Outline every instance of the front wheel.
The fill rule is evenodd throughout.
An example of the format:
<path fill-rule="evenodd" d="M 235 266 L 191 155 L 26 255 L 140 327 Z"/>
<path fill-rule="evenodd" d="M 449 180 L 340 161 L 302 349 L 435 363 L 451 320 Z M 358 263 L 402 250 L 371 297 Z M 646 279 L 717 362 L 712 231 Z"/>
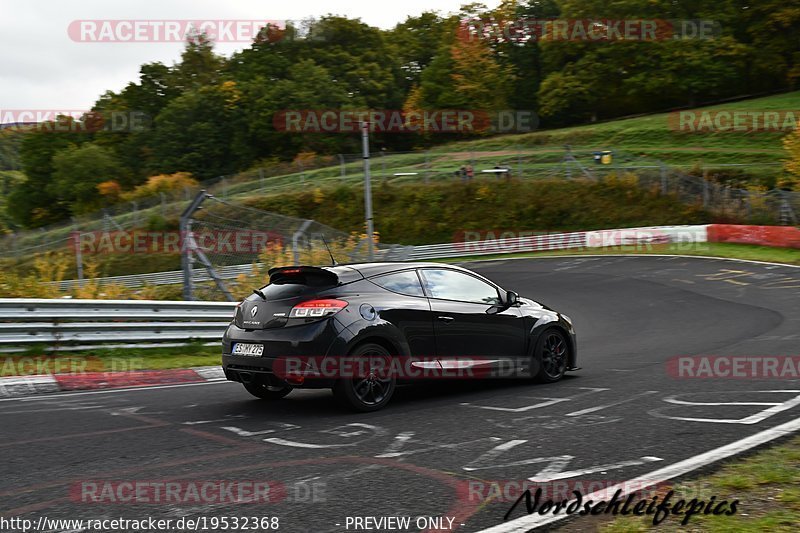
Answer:
<path fill-rule="evenodd" d="M 396 386 L 396 378 L 388 371 L 391 356 L 385 348 L 380 345 L 371 343 L 360 346 L 348 358 L 353 360 L 355 368 L 361 369 L 358 373 L 352 377 L 348 376 L 340 379 L 333 388 L 334 395 L 338 402 L 346 407 L 359 412 L 367 412 L 376 411 L 384 407 L 392 397 Z"/>
<path fill-rule="evenodd" d="M 244 383 L 243 385 L 248 392 L 259 399 L 268 400 L 277 400 L 282 398 L 289 394 L 293 390 L 291 386 L 273 386 L 261 383 Z"/>
<path fill-rule="evenodd" d="M 535 375 L 536 380 L 545 383 L 552 383 L 561 380 L 566 372 L 568 355 L 569 352 L 567 340 L 563 333 L 556 329 L 549 329 L 542 334 L 538 342 L 536 353 L 534 357 L 534 370 L 538 367 L 538 371 Z"/>

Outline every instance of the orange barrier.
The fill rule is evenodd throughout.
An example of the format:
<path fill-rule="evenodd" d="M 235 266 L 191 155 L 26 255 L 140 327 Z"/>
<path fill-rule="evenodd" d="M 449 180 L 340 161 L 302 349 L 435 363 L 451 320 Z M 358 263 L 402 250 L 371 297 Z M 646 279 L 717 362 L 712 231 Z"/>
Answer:
<path fill-rule="evenodd" d="M 764 226 L 712 224 L 708 226 L 708 242 L 748 244 L 777 247 L 800 248 L 800 228 L 789 226 Z"/>

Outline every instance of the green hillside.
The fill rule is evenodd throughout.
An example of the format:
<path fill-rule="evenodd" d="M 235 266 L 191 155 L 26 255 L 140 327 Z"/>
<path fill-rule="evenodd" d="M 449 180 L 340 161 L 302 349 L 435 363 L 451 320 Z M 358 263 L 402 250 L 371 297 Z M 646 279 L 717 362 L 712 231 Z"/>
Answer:
<path fill-rule="evenodd" d="M 641 166 L 657 167 L 662 162 L 676 170 L 701 174 L 704 165 L 710 179 L 738 177 L 734 185 L 743 185 L 750 181 L 771 187 L 782 172 L 781 160 L 786 156 L 781 144 L 784 134 L 772 132 L 740 133 L 681 133 L 670 129 L 669 114 L 664 113 L 581 126 L 513 135 L 504 135 L 442 145 L 431 150 L 397 154 L 374 152 L 372 160 L 372 175 L 375 182 L 396 185 L 459 181 L 453 174 L 462 165 L 474 162 L 477 177 L 482 178 L 481 171 L 502 164 L 511 167 L 514 178 L 528 180 L 575 178 L 582 174 L 577 166 L 564 166 L 565 145 L 569 144 L 578 161 L 600 178 L 610 172 L 640 171 Z M 326 166 L 285 174 L 286 168 L 294 165 L 256 168 L 203 185 L 210 193 L 233 201 L 261 204 L 264 198 L 305 191 L 353 186 L 360 187 L 363 182 L 363 162 L 358 154 L 350 154 L 342 167 L 336 157 L 328 158 Z M 707 110 L 743 110 L 760 111 L 800 109 L 800 91 L 703 108 Z M 167 205 L 167 210 L 154 201 L 155 206 L 144 209 L 141 201 L 138 215 L 122 214 L 114 218 L 123 228 L 159 218 L 166 211 L 169 223 L 181 210 L 182 202 Z M 30 238 L 39 243 L 66 238 L 73 227 L 66 226 L 62 229 L 31 232 Z M 606 167 L 593 163 L 592 153 L 598 150 L 612 150 L 615 154 L 614 164 Z M 304 216 L 292 207 L 294 200 L 286 202 L 275 199 L 265 203 L 286 214 Z M 98 217 L 84 217 L 87 226 Z M 337 219 L 319 221 L 336 226 Z M 476 223 L 486 227 L 476 212 Z M 487 180 L 495 179 L 487 175 L 482 175 Z"/>

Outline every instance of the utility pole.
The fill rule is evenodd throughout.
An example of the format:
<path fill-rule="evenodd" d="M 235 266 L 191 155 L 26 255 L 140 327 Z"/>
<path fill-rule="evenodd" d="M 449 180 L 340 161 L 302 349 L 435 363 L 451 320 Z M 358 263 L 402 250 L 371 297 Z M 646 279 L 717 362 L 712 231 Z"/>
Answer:
<path fill-rule="evenodd" d="M 362 139 L 364 166 L 364 173 L 365 177 L 364 192 L 365 212 L 368 247 L 368 258 L 371 262 L 374 257 L 374 243 L 373 238 L 374 234 L 372 200 L 370 172 L 369 135 L 369 122 L 362 122 Z"/>

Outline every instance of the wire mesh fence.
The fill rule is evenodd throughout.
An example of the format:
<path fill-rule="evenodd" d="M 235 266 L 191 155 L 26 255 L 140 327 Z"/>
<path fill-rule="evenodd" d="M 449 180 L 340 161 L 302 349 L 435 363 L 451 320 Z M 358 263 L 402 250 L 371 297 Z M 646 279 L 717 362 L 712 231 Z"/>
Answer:
<path fill-rule="evenodd" d="M 198 203 L 196 210 L 185 212 L 182 226 L 185 260 L 185 299 L 194 299 L 194 287 L 199 287 L 204 296 L 225 297 L 232 300 L 248 293 L 255 286 L 266 284 L 268 270 L 273 267 L 287 265 L 317 265 L 359 262 L 370 260 L 404 260 L 408 254 L 408 247 L 380 243 L 376 236 L 372 236 L 372 247 L 368 235 L 356 232 L 348 234 L 315 221 L 280 215 L 206 194 Z M 239 274 L 232 281 L 229 274 L 234 269 Z"/>
<path fill-rule="evenodd" d="M 372 156 L 372 179 L 377 182 L 420 185 L 475 180 L 489 183 L 500 180 L 602 180 L 613 176 L 623 176 L 647 191 L 676 197 L 685 203 L 697 205 L 718 218 L 760 224 L 798 224 L 800 193 L 781 190 L 764 191 L 733 187 L 690 173 L 681 168 L 617 150 L 608 161 L 602 159 L 603 151 L 586 148 L 517 148 L 489 151 L 420 151 L 401 153 L 378 152 Z M 276 164 L 231 176 L 220 177 L 201 184 L 212 196 L 191 218 L 201 251 L 213 269 L 256 265 L 249 270 L 263 277 L 262 269 L 271 264 L 303 263 L 322 264 L 330 261 L 325 244 L 340 262 L 365 260 L 369 247 L 365 235 L 345 233 L 312 221 L 270 213 L 247 206 L 245 200 L 251 197 L 335 186 L 363 187 L 363 161 L 360 154 L 341 154 L 333 156 L 311 156 L 299 161 Z M 96 213 L 76 217 L 68 223 L 9 234 L 0 239 L 0 266 L 25 272 L 46 269 L 48 252 L 70 256 L 72 260 L 51 269 L 64 279 L 177 270 L 181 268 L 181 250 L 148 249 L 149 259 L 141 262 L 133 253 L 108 256 L 96 249 L 102 237 L 130 238 L 135 233 L 174 233 L 182 243 L 178 219 L 200 191 L 196 186 L 112 206 Z M 374 246 L 378 258 L 403 259 L 405 247 L 377 242 Z M 198 284 L 212 280 L 203 264 L 193 264 Z M 748 170 L 750 166 L 733 163 L 729 167 Z M 89 251 L 75 244 L 92 242 Z M 780 164 L 763 162 L 760 167 Z"/>
<path fill-rule="evenodd" d="M 376 152 L 372 157 L 372 178 L 378 182 L 427 184 L 472 179 L 496 180 L 503 179 L 535 180 L 550 179 L 602 178 L 612 173 L 633 173 L 640 177 L 644 186 L 650 188 L 654 180 L 663 193 L 677 192 L 683 201 L 702 203 L 707 209 L 729 211 L 733 206 L 731 198 L 749 198 L 755 215 L 777 224 L 786 219 L 784 200 L 797 214 L 800 192 L 761 193 L 729 187 L 710 180 L 707 190 L 704 177 L 689 174 L 685 168 L 621 151 L 614 151 L 611 164 L 600 164 L 599 149 L 582 147 L 565 149 L 512 147 L 508 149 L 488 151 L 452 151 Z M 295 191 L 338 186 L 359 187 L 363 185 L 363 160 L 360 154 L 339 154 L 328 156 L 312 156 L 293 162 L 274 163 L 237 174 L 204 181 L 200 185 L 110 206 L 100 211 L 75 217 L 71 222 L 25 231 L 18 231 L 0 238 L 0 255 L 7 255 L 19 249 L 64 239 L 74 231 L 94 231 L 163 225 L 163 220 L 174 221 L 201 189 L 225 200 L 236 201 L 256 195 L 269 195 Z M 726 163 L 710 165 L 714 169 L 725 167 L 749 172 L 780 171 L 780 163 L 766 162 L 749 164 Z"/>

